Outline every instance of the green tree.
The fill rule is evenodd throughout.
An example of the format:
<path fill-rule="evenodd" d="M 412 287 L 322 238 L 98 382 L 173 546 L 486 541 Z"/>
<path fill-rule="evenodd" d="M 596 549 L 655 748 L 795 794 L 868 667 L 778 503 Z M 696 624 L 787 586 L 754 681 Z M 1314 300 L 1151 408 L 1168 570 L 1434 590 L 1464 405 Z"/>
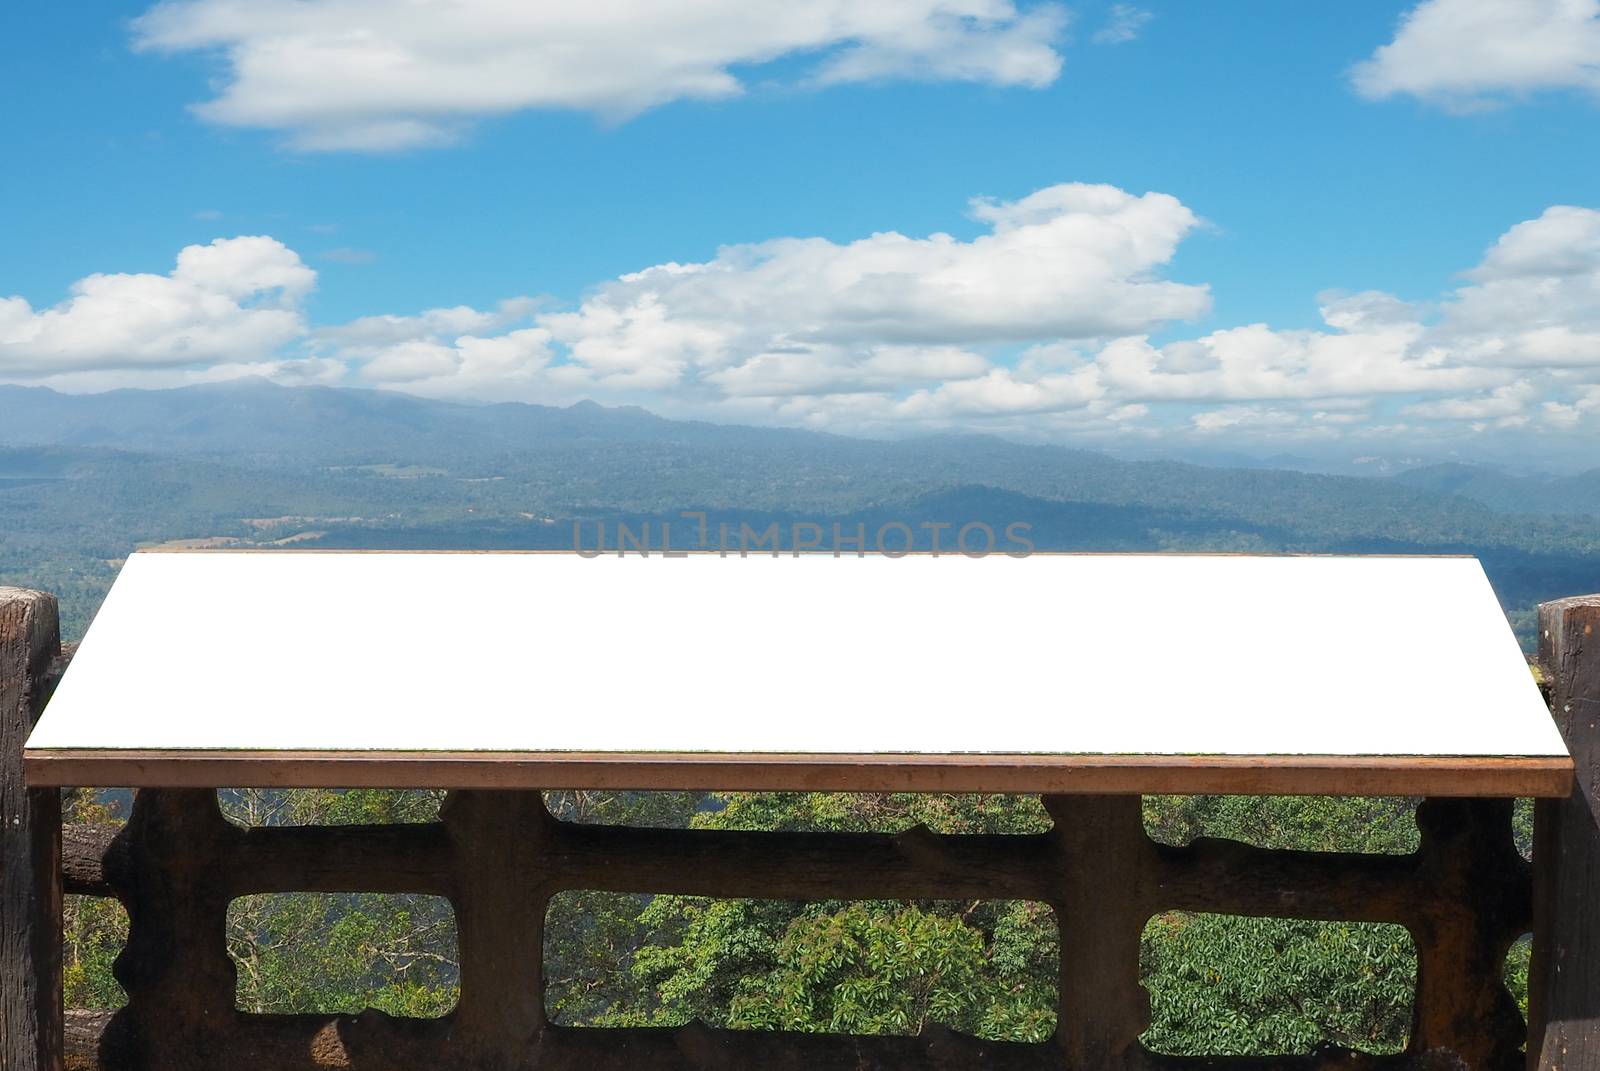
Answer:
<path fill-rule="evenodd" d="M 435 897 L 382 894 L 289 894 L 242 896 L 229 906 L 226 943 L 237 968 L 236 1002 L 241 1009 L 254 1012 L 303 1011 L 353 1013 L 371 1007 L 396 1015 L 431 1017 L 447 1013 L 457 1000 L 459 969 L 453 912 L 447 902 Z M 226 818 L 245 826 L 382 824 L 424 822 L 437 819 L 443 792 L 384 790 L 245 790 L 227 790 L 218 795 Z"/>
<path fill-rule="evenodd" d="M 914 1033 L 932 1022 L 994 1039 L 1042 1040 L 1054 1030 L 1059 934 L 1048 906 L 1018 901 L 788 902 L 578 891 L 557 896 L 547 915 L 544 948 L 548 1006 L 555 1021 L 572 1025 L 672 1025 L 697 1020 L 735 1028 Z M 1328 1042 L 1383 1053 L 1404 1046 L 1416 963 L 1410 938 L 1399 927 L 1171 913 L 1152 920 L 1141 941 L 1141 966 L 1154 1011 L 1146 1043 L 1164 1052 L 1260 1055 L 1304 1051 Z M 455 1004 L 457 971 L 453 918 L 445 902 L 424 897 L 287 895 L 241 898 L 229 913 L 229 948 L 239 966 L 239 1003 L 251 1011 L 355 1011 L 368 1006 L 403 1015 L 438 1015 Z M 900 832 L 922 824 L 941 833 L 1027 834 L 1048 830 L 1051 821 L 1037 797 L 900 794 L 551 792 L 547 804 L 561 820 L 708 829 Z M 1270 848 L 1402 853 L 1416 848 L 1415 800 L 1248 797 L 1146 797 L 1145 824 L 1161 843 L 1184 844 L 1198 836 L 1228 837 Z M 247 824 L 409 822 L 437 819 L 440 793 L 364 791 L 251 792 L 224 793 L 227 816 Z M 67 916 L 67 993 L 73 1006 L 115 1007 L 123 998 L 109 967 L 126 934 L 126 918 L 113 902 L 75 898 Z M 77 792 L 68 798 L 74 821 L 113 821 L 115 800 Z M 1514 948 L 1505 973 L 1512 992 L 1526 1005 L 1526 944 Z M 1517 810 L 1518 840 L 1527 841 L 1528 808 Z"/>
<path fill-rule="evenodd" d="M 1174 913 L 1158 917 L 1147 927 L 1141 942 L 1142 975 L 1151 997 L 1152 1021 L 1143 1041 L 1156 1051 L 1185 1055 L 1263 1055 L 1300 1053 L 1330 1043 L 1379 1054 L 1403 1050 L 1409 1032 L 1417 969 L 1415 948 L 1403 927 Z"/>

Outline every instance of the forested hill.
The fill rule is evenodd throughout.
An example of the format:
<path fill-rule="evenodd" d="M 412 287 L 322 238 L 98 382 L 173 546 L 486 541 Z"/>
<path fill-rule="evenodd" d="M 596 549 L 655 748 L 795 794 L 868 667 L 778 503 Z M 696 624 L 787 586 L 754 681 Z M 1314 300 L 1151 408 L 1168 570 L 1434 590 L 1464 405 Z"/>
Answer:
<path fill-rule="evenodd" d="M 1444 464 L 1419 468 L 1393 477 L 1394 481 L 1409 487 L 1465 497 L 1502 512 L 1529 514 L 1556 514 L 1600 517 L 1600 468 L 1570 476 L 1518 476 L 1484 465 Z"/>
<path fill-rule="evenodd" d="M 0 582 L 52 586 L 67 597 L 70 628 L 80 630 L 122 558 L 137 545 L 179 540 L 227 544 L 498 548 L 571 546 L 575 521 L 592 541 L 600 524 L 673 521 L 680 546 L 690 531 L 681 511 L 706 511 L 715 525 L 865 524 L 942 522 L 1028 523 L 1038 549 L 1455 552 L 1480 554 L 1520 627 L 1537 599 L 1600 588 L 1600 533 L 1591 519 L 1550 509 L 1512 515 L 1450 485 L 1426 486 L 1426 470 L 1384 479 L 1120 460 L 1092 452 L 964 435 L 886 442 L 800 431 L 666 420 L 638 409 L 451 404 L 371 391 L 283 387 L 251 381 L 176 390 L 69 396 L 35 388 L 0 387 Z"/>
<path fill-rule="evenodd" d="M 1472 487 L 1427 478 L 1435 467 L 1386 481 L 1266 469 L 1204 467 L 1173 462 L 1123 461 L 1098 453 L 1055 446 L 1028 446 L 982 436 L 945 436 L 886 442 L 797 430 L 665 420 L 638 408 L 607 408 L 584 402 L 566 409 L 520 404 L 477 406 L 427 400 L 386 392 L 312 387 L 292 388 L 248 380 L 174 390 L 65 395 L 43 389 L 0 386 L 0 447 L 56 446 L 75 449 L 9 454 L 4 476 L 26 475 L 29 466 L 66 471 L 82 460 L 141 454 L 181 457 L 234 467 L 357 472 L 424 483 L 411 497 L 450 500 L 441 484 L 481 478 L 514 485 L 479 494 L 515 494 L 523 506 L 561 510 L 594 505 L 634 511 L 698 505 L 837 513 L 893 502 L 935 489 L 985 485 L 1050 500 L 1205 510 L 1265 525 L 1311 526 L 1323 535 L 1478 539 L 1494 524 Z"/>
<path fill-rule="evenodd" d="M 43 388 L 0 385 L 0 443 L 90 446 L 168 453 L 308 459 L 330 463 L 355 460 L 458 461 L 495 451 L 569 442 L 641 442 L 661 440 L 733 443 L 807 438 L 809 433 L 665 420 L 642 409 L 582 403 L 564 408 L 515 403 L 488 405 L 456 404 L 385 391 L 282 386 L 260 379 L 247 379 L 169 390 L 120 390 L 88 395 L 67 395 Z"/>

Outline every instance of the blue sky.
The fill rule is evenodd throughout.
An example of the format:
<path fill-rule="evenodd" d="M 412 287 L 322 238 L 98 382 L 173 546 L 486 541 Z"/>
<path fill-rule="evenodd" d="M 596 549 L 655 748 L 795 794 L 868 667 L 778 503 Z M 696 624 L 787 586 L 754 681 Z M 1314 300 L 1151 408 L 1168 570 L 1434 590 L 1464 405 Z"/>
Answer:
<path fill-rule="evenodd" d="M 1034 438 L 1148 441 L 1415 443 L 1448 453 L 1540 431 L 1582 452 L 1600 421 L 1600 216 L 1546 214 L 1554 205 L 1600 210 L 1600 1 L 1470 0 L 1329 5 L 904 0 L 899 24 L 862 26 L 816 2 L 817 18 L 775 32 L 716 0 L 689 3 L 697 27 L 647 26 L 625 0 L 590 5 L 580 27 L 550 3 L 536 26 L 495 0 L 413 6 L 409 28 L 373 0 L 303 0 L 296 21 L 274 16 L 282 1 L 191 0 L 171 4 L 31 5 L 8 12 L 0 64 L 11 165 L 0 176 L 0 328 L 0 378 L 76 390 L 167 385 L 248 373 L 480 400 L 637 402 L 673 414 L 886 434 L 956 427 Z M 247 235 L 272 244 L 223 248 L 196 270 L 237 285 L 168 276 L 181 249 Z M 1331 326 L 1320 311 L 1328 292 L 1379 292 L 1408 314 L 1367 301 Z M 917 241 L 944 232 L 961 248 L 856 249 L 848 244 L 891 231 Z M 71 287 L 98 272 L 134 276 L 75 306 Z M 1485 260 L 1491 245 L 1525 222 L 1516 244 L 1546 258 Z M 694 277 L 622 278 L 667 263 L 713 265 Z M 1033 208 L 974 219 L 972 198 Z M 1017 242 L 983 252 L 968 243 L 1019 226 Z M 1117 193 L 1025 200 L 1074 183 Z M 786 250 L 778 239 L 824 239 L 828 248 Z M 717 260 L 719 247 L 754 246 L 738 263 Z"/>

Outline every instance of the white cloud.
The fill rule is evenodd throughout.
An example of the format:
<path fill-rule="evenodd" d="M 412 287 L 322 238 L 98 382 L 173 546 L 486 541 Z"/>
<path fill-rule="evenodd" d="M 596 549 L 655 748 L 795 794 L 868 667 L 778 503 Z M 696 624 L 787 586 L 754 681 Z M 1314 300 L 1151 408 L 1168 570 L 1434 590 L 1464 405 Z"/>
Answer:
<path fill-rule="evenodd" d="M 1425 0 L 1404 15 L 1394 39 L 1352 70 L 1352 81 L 1360 93 L 1374 100 L 1405 94 L 1458 109 L 1479 107 L 1545 90 L 1574 89 L 1600 94 L 1600 0 Z"/>
<path fill-rule="evenodd" d="M 902 416 L 918 419 L 1047 412 L 1083 408 L 1099 400 L 1106 392 L 1096 369 L 1089 364 L 1074 369 L 1031 377 L 1021 376 L 1006 368 L 994 368 L 981 377 L 943 383 L 935 389 L 917 392 L 898 408 Z"/>
<path fill-rule="evenodd" d="M 385 314 L 363 317 L 345 324 L 318 329 L 317 337 L 339 347 L 347 356 L 371 358 L 377 355 L 384 347 L 423 338 L 430 339 L 501 329 L 525 319 L 540 305 L 535 299 L 517 298 L 503 302 L 493 311 L 481 311 L 465 306 L 431 309 L 414 316 Z"/>
<path fill-rule="evenodd" d="M 1570 206 L 1552 206 L 1536 219 L 1517 224 L 1500 237 L 1477 267 L 1466 273 L 1471 283 L 1457 291 L 1444 307 L 1443 322 L 1436 336 L 1460 361 L 1506 367 L 1531 368 L 1600 367 L 1600 211 Z"/>
<path fill-rule="evenodd" d="M 1295 403 L 1306 420 L 1288 420 L 1285 410 L 1235 405 L 1194 418 L 1196 428 L 1247 427 L 1320 428 L 1354 422 L 1330 412 L 1330 400 L 1426 397 L 1403 405 L 1399 414 L 1411 420 L 1501 428 L 1520 426 L 1539 412 L 1552 424 L 1576 425 L 1593 406 L 1575 394 L 1569 373 L 1600 368 L 1600 211 L 1556 205 L 1505 232 L 1465 276 L 1467 282 L 1430 307 L 1414 305 L 1380 292 L 1323 295 L 1321 311 L 1327 330 L 1289 331 L 1258 324 L 1220 330 L 1197 339 L 1156 347 L 1139 337 L 1114 340 L 1095 357 L 1110 396 L 1147 402 Z"/>
<path fill-rule="evenodd" d="M 990 368 L 986 358 L 955 346 L 884 345 L 857 352 L 838 346 L 797 347 L 786 352 L 762 352 L 742 364 L 707 374 L 705 379 L 730 395 L 765 397 L 806 394 L 848 393 L 869 390 L 897 390 L 911 384 L 959 381 L 984 374 Z"/>
<path fill-rule="evenodd" d="M 376 315 L 317 331 L 310 343 L 317 352 L 331 354 L 361 383 L 394 388 L 427 396 L 533 400 L 548 393 L 543 374 L 552 356 L 549 331 L 528 323 L 541 303 L 528 297 L 504 301 L 493 310 L 483 311 L 464 306 L 431 309 L 414 316 Z"/>
<path fill-rule="evenodd" d="M 1192 427 L 1203 433 L 1217 433 L 1244 428 L 1277 430 L 1294 426 L 1300 422 L 1300 417 L 1292 412 L 1260 406 L 1231 406 L 1199 413 L 1191 418 Z"/>
<path fill-rule="evenodd" d="M 302 336 L 307 328 L 299 305 L 314 283 L 316 274 L 291 250 L 270 237 L 238 237 L 184 248 L 170 274 L 93 274 L 74 283 L 70 298 L 50 308 L 35 310 L 21 297 L 0 298 L 0 376 L 23 376 L 120 369 L 193 366 L 267 358 Z"/>
<path fill-rule="evenodd" d="M 1600 418 L 1600 384 L 1584 388 L 1578 392 L 1571 402 L 1547 401 L 1541 406 L 1542 414 L 1547 423 L 1558 428 L 1571 429 L 1591 418 Z"/>
<path fill-rule="evenodd" d="M 1128 3 L 1114 3 L 1109 10 L 1106 22 L 1092 37 L 1092 41 L 1097 44 L 1117 44 L 1126 43 L 1136 39 L 1145 26 L 1152 20 L 1153 14 Z"/>
<path fill-rule="evenodd" d="M 226 361 L 218 364 L 170 367 L 110 368 L 88 371 L 67 371 L 32 377 L 15 377 L 0 372 L 0 382 L 19 382 L 46 387 L 65 393 L 95 393 L 119 389 L 169 389 L 250 378 L 266 379 L 287 385 L 342 385 L 348 381 L 349 367 L 340 360 L 313 357 L 249 361 Z"/>
<path fill-rule="evenodd" d="M 662 265 L 622 277 L 597 289 L 577 310 L 539 318 L 578 363 L 603 382 L 656 389 L 688 380 L 719 384 L 736 394 L 791 394 L 808 382 L 848 390 L 912 384 L 947 376 L 952 360 L 966 379 L 984 371 L 962 347 L 1123 335 L 1202 315 L 1210 308 L 1207 288 L 1162 280 L 1155 275 L 1198 221 L 1177 199 L 1159 193 L 1137 196 L 1106 186 L 1065 185 L 1047 188 L 1015 202 L 976 200 L 972 214 L 991 229 L 967 242 L 942 233 L 918 239 L 888 231 L 842 245 L 819 238 L 787 239 L 724 248 L 708 263 Z"/>
<path fill-rule="evenodd" d="M 1403 416 L 1412 418 L 1481 421 L 1495 419 L 1521 418 L 1530 402 L 1537 398 L 1538 390 L 1528 380 L 1519 380 L 1478 396 L 1449 398 L 1407 406 L 1402 412 Z"/>
<path fill-rule="evenodd" d="M 1262 323 L 1221 330 L 1197 339 L 1155 348 L 1142 338 L 1121 339 L 1107 346 L 1097 358 L 1106 380 L 1122 397 L 1144 401 L 1317 400 L 1357 394 L 1377 395 L 1469 389 L 1494 379 L 1487 371 L 1452 365 L 1447 353 L 1416 345 L 1425 330 L 1419 322 L 1353 331 L 1275 330 Z M 1339 311 L 1324 309 L 1324 318 L 1331 324 Z"/>
<path fill-rule="evenodd" d="M 393 345 L 360 366 L 357 373 L 366 381 L 431 396 L 472 396 L 526 397 L 530 387 L 537 393 L 543 372 L 550 359 L 549 333 L 539 328 L 524 328 L 493 337 L 462 335 L 448 342 L 416 340 Z"/>
<path fill-rule="evenodd" d="M 1305 438 L 1540 426 L 1555 432 L 1587 429 L 1600 417 L 1600 211 L 1557 205 L 1501 234 L 1455 288 L 1423 304 L 1376 291 L 1323 293 L 1320 327 L 1226 326 L 1186 336 L 1177 325 L 1210 311 L 1207 288 L 1162 277 L 1180 244 L 1199 224 L 1192 210 L 1164 194 L 1135 195 L 1106 186 L 1062 185 L 1012 201 L 978 199 L 970 205 L 976 235 L 878 233 L 850 242 L 794 237 L 724 248 L 706 262 L 657 265 L 604 282 L 570 308 L 522 296 L 488 309 L 459 306 L 309 328 L 301 306 L 316 277 L 293 252 L 269 237 L 227 239 L 184 249 L 170 275 L 90 275 L 59 305 L 35 312 L 22 298 L 0 299 L 0 378 L 84 390 L 137 384 L 163 386 L 259 374 L 286 382 L 347 383 L 442 397 L 563 403 L 585 398 L 643 404 L 673 415 L 887 433 L 955 428 L 1034 436 L 1191 434 Z"/>
<path fill-rule="evenodd" d="M 1159 279 L 1157 273 L 1198 219 L 1176 199 L 1159 193 L 1136 196 L 1105 186 L 1065 185 L 1047 188 L 1017 201 L 976 200 L 971 212 L 988 230 L 966 241 L 942 233 L 919 239 L 887 231 L 843 245 L 818 238 L 788 238 L 725 248 L 706 263 L 656 265 L 597 287 L 575 310 L 540 313 L 532 321 L 561 352 L 545 377 L 549 389 L 563 391 L 672 392 L 708 400 L 896 391 L 984 377 L 991 361 L 973 349 L 1040 340 L 1091 339 L 1153 329 L 1209 310 L 1207 289 Z M 361 363 L 361 375 L 370 382 L 404 384 L 449 375 L 449 359 L 442 349 L 456 336 L 479 336 L 533 311 L 520 301 L 491 316 L 469 309 L 438 309 L 416 317 L 370 317 L 317 335 L 326 348 Z M 991 380 L 980 403 L 977 388 L 966 388 L 973 405 L 992 406 L 1000 383 Z"/>
<path fill-rule="evenodd" d="M 894 79 L 954 80 L 1039 88 L 1056 80 L 1062 62 L 1056 47 L 1067 15 L 1053 3 L 1019 9 L 1011 0 L 809 0 L 805 4 L 782 0 L 605 0 L 584 4 L 529 3 L 524 0 L 475 0 L 407 5 L 401 17 L 387 0 L 164 0 L 133 22 L 136 47 L 164 52 L 216 51 L 225 57 L 229 74 L 218 96 L 196 108 L 201 117 L 220 124 L 281 130 L 301 150 L 380 150 L 447 143 L 474 119 L 536 108 L 576 109 L 621 118 L 674 100 L 732 98 L 746 88 L 735 69 L 793 56 L 812 65 L 803 81 L 819 85 Z"/>

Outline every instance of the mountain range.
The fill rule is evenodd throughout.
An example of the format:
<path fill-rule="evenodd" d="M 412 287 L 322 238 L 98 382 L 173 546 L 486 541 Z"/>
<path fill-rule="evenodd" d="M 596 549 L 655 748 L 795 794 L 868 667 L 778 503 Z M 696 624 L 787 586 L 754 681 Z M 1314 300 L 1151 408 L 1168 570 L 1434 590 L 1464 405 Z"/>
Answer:
<path fill-rule="evenodd" d="M 1039 549 L 1475 553 L 1483 559 L 1518 629 L 1527 635 L 1535 600 L 1600 588 L 1600 472 L 1568 477 L 1518 476 L 1485 467 L 1427 464 L 1382 477 L 1117 459 L 1104 453 L 969 435 L 880 441 L 810 431 L 669 420 L 635 407 L 458 404 L 384 392 L 237 381 L 170 390 L 67 395 L 40 388 L 0 387 L 0 583 L 35 583 L 64 593 L 71 628 L 81 631 L 120 560 L 137 545 L 182 541 L 190 544 L 500 548 L 572 546 L 575 525 L 666 523 L 687 534 L 685 511 L 706 513 L 710 524 L 790 527 L 796 521 L 874 530 L 883 523 L 1028 523 Z"/>

